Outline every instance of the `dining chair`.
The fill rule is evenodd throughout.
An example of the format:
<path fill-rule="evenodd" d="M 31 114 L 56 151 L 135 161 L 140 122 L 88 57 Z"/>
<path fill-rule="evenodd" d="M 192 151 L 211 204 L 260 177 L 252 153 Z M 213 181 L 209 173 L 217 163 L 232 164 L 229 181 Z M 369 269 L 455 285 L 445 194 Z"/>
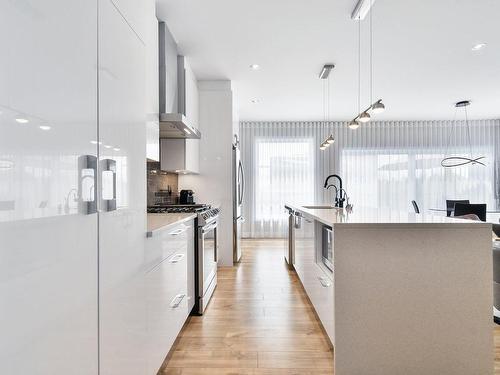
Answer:
<path fill-rule="evenodd" d="M 474 214 L 478 216 L 480 220 L 484 222 L 486 221 L 486 217 L 487 205 L 485 204 L 472 204 L 460 203 L 456 203 L 454 207 L 454 216 L 461 216 L 470 214 Z"/>
<path fill-rule="evenodd" d="M 414 210 L 416 214 L 419 214 L 420 212 L 418 205 L 415 200 L 412 200 L 411 202 L 413 206 Z"/>
<path fill-rule="evenodd" d="M 471 202 L 468 200 L 446 200 L 446 204 L 447 216 L 450 217 L 455 207 L 456 202 L 457 203 L 468 204 Z M 455 214 L 454 216 L 456 216 Z"/>

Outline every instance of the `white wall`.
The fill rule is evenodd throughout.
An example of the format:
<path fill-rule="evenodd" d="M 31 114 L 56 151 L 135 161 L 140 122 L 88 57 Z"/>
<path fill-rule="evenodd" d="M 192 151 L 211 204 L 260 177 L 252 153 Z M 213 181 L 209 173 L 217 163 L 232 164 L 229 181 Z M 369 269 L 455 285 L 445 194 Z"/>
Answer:
<path fill-rule="evenodd" d="M 232 83 L 228 80 L 219 80 L 217 81 L 198 81 L 199 95 L 199 121 L 201 134 L 200 147 L 200 175 L 180 175 L 179 180 L 179 189 L 192 189 L 195 193 L 196 202 L 220 205 L 221 212 L 218 232 L 219 266 L 233 266 L 232 236 L 233 224 L 232 199 L 232 147 L 234 115 Z"/>

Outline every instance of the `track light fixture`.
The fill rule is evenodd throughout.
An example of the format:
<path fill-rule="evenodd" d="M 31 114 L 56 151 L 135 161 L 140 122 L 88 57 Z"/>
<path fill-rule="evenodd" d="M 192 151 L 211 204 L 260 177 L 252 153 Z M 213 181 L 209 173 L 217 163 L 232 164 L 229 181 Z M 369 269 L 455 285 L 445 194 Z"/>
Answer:
<path fill-rule="evenodd" d="M 379 99 L 369 107 L 365 110 L 361 112 L 352 120 L 348 123 L 349 128 L 354 130 L 358 128 L 360 124 L 359 123 L 359 122 L 363 123 L 367 123 L 371 120 L 371 116 L 370 114 L 371 110 L 375 114 L 383 112 L 385 110 L 385 106 L 382 102 L 382 99 Z"/>
<path fill-rule="evenodd" d="M 333 134 L 331 134 L 321 143 L 320 148 L 321 150 L 325 150 L 327 148 L 335 142 L 335 138 L 334 138 Z"/>
<path fill-rule="evenodd" d="M 370 12 L 370 18 L 369 22 L 370 32 L 370 44 L 369 48 L 370 62 L 370 102 L 373 102 L 373 22 L 372 17 L 373 11 L 372 7 L 375 0 L 359 0 L 357 5 L 353 13 L 352 19 L 358 21 L 358 113 L 356 117 L 348 123 L 348 127 L 354 130 L 360 127 L 360 123 L 368 123 L 371 119 L 371 113 L 376 114 L 382 113 L 385 109 L 385 105 L 383 104 L 382 99 L 376 101 L 363 111 L 361 111 L 361 24 L 362 20 L 367 13 Z"/>
<path fill-rule="evenodd" d="M 323 122 L 327 127 L 330 119 L 330 72 L 334 69 L 335 65 L 330 63 L 331 64 L 325 64 L 319 74 L 319 78 L 323 81 Z M 320 144 L 320 150 L 324 150 L 334 143 L 336 141 L 332 133 Z"/>

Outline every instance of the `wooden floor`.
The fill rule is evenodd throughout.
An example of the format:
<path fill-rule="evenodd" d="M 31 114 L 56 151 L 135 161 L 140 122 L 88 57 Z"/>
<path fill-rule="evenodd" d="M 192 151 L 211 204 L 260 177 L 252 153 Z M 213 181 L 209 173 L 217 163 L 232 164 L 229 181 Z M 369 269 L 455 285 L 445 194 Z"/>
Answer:
<path fill-rule="evenodd" d="M 248 240 L 243 242 L 243 261 L 236 267 L 219 269 L 217 288 L 204 316 L 191 318 L 185 326 L 159 374 L 164 375 L 308 375 L 333 375 L 333 351 L 294 272 L 286 270 L 283 260 L 283 242 L 275 240 Z M 495 334 L 495 375 L 500 375 L 500 328 L 492 323 Z"/>
<path fill-rule="evenodd" d="M 313 375 L 333 374 L 333 354 L 328 341 L 295 274 L 286 268 L 283 259 L 283 241 L 262 241 L 243 241 L 243 254 L 241 263 L 235 267 L 218 269 L 218 285 L 214 295 L 203 317 L 191 317 L 181 333 L 160 374 L 165 375 L 227 375 L 231 374 L 256 375 L 290 374 Z"/>

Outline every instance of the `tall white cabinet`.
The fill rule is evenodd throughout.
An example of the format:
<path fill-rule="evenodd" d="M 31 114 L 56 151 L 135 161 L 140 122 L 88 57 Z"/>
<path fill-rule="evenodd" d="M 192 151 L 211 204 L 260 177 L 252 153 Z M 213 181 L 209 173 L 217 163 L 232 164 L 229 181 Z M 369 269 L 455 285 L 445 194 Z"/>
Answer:
<path fill-rule="evenodd" d="M 215 81 L 198 81 L 199 99 L 199 123 L 202 136 L 199 142 L 199 166 L 198 175 L 179 175 L 179 189 L 194 189 L 197 202 L 208 203 L 218 206 L 221 210 L 218 231 L 218 266 L 233 266 L 233 216 L 232 183 L 234 177 L 232 154 L 233 130 L 234 122 L 237 117 L 234 102 L 234 90 L 232 82 L 227 80 L 217 80 Z"/>
<path fill-rule="evenodd" d="M 0 374 L 19 375 L 73 374 L 78 375 L 98 374 L 98 316 L 97 312 L 98 292 L 98 213 L 82 213 L 78 195 L 89 198 L 92 181 L 91 172 L 82 179 L 80 156 L 97 157 L 97 45 L 97 1 L 49 0 L 45 1 L 0 1 L 0 36 L 3 52 L 0 62 L 0 331 Z M 80 183 L 90 191 L 81 192 Z"/>
<path fill-rule="evenodd" d="M 144 268 L 144 242 L 146 222 L 146 175 L 145 171 L 146 149 L 145 78 L 145 44 L 139 37 L 139 33 L 132 28 L 134 24 L 123 16 L 129 13 L 140 12 L 141 3 L 137 2 L 136 8 L 121 12 L 110 0 L 100 0 L 99 5 L 99 141 L 99 161 L 105 165 L 108 159 L 116 164 L 115 187 L 109 198 L 116 197 L 115 207 L 107 208 L 104 185 L 106 181 L 105 166 L 101 168 L 102 194 L 100 198 L 101 208 L 99 216 L 99 287 L 100 349 L 100 375 L 125 374 L 133 375 L 145 373 L 146 363 L 144 348 L 146 322 L 143 278 Z"/>
<path fill-rule="evenodd" d="M 154 112 L 154 103 L 146 108 L 145 82 L 147 29 L 144 20 L 154 18 L 154 1 L 106 0 L 89 1 L 63 0 L 42 1 L 5 1 L 0 3 L 0 37 L 6 52 L 0 63 L 0 374 L 67 375 L 148 374 L 148 359 L 146 351 L 147 323 L 145 288 L 146 182 L 146 113 Z"/>

